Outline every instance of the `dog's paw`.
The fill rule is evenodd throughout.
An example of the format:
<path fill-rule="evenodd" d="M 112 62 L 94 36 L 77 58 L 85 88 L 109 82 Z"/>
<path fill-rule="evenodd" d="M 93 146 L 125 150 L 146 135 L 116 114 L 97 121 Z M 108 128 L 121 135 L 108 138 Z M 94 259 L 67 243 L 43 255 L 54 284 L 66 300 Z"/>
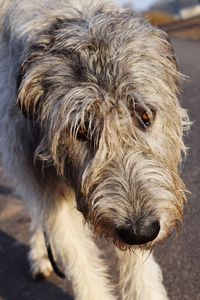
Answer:
<path fill-rule="evenodd" d="M 44 256 L 37 259 L 36 260 L 31 257 L 31 252 L 29 255 L 30 269 L 31 275 L 34 280 L 42 280 L 50 276 L 52 272 L 53 271 L 52 266 L 48 258 L 49 257 Z"/>

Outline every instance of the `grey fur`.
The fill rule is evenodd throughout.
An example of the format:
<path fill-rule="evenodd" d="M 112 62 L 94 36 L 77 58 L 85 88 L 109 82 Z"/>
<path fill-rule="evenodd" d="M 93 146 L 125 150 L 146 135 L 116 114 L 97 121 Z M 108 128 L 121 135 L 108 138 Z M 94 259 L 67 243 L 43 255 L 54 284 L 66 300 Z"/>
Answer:
<path fill-rule="evenodd" d="M 23 198 L 30 198 L 29 206 L 35 209 L 38 221 L 51 232 L 51 220 L 60 206 L 59 197 L 71 188 L 75 194 L 77 207 L 95 234 L 108 238 L 121 249 L 149 249 L 166 238 L 182 219 L 185 197 L 185 187 L 179 176 L 179 168 L 181 160 L 181 152 L 185 152 L 183 134 L 189 123 L 186 111 L 181 108 L 177 98 L 180 82 L 180 76 L 173 50 L 166 34 L 143 19 L 131 12 L 118 7 L 112 3 L 101 5 L 96 0 L 91 7 L 89 2 L 73 2 L 74 8 L 69 1 L 32 1 L 4 0 L 2 6 L 0 64 L 0 91 L 1 145 L 2 161 L 7 174 L 18 188 Z M 146 244 L 139 246 L 130 246 L 120 239 L 117 230 L 133 223 L 149 224 L 155 220 L 159 220 L 161 227 L 158 237 Z M 149 123 L 144 123 L 146 113 Z"/>

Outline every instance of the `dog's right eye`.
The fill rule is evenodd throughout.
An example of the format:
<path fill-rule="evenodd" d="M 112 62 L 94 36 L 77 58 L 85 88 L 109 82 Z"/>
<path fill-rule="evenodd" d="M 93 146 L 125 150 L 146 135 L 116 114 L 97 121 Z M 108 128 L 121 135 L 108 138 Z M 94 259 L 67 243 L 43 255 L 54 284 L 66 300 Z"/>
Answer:
<path fill-rule="evenodd" d="M 88 140 L 88 130 L 84 127 L 80 127 L 77 133 L 77 136 L 76 137 L 78 140 L 83 142 Z"/>

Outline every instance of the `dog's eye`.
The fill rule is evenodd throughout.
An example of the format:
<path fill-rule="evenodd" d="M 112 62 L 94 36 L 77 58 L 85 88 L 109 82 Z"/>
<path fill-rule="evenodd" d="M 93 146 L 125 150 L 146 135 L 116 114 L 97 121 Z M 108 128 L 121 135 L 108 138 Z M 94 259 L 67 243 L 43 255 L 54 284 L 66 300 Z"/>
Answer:
<path fill-rule="evenodd" d="M 84 127 L 81 126 L 80 128 L 79 126 L 79 130 L 78 130 L 76 138 L 80 141 L 87 141 L 88 139 L 88 130 Z"/>
<path fill-rule="evenodd" d="M 138 122 L 138 127 L 139 125 L 140 129 L 142 129 L 144 130 L 150 127 L 155 119 L 155 117 L 156 113 L 154 109 L 151 109 L 145 110 L 141 108 L 139 108 L 138 110 L 137 108 L 136 114 Z"/>
<path fill-rule="evenodd" d="M 144 112 L 141 117 L 141 120 L 143 124 L 147 127 L 149 127 L 151 125 L 152 119 L 153 118 L 152 114 L 145 112 Z"/>

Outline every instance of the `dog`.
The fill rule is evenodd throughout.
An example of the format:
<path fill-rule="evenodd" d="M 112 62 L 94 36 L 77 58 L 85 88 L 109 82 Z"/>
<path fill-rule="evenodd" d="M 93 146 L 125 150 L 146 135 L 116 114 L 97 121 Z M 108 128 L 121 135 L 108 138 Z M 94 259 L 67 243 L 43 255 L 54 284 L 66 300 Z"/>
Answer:
<path fill-rule="evenodd" d="M 48 258 L 44 236 L 45 232 L 56 259 L 60 259 L 65 269 L 65 274 L 72 282 L 75 300 L 167 300 L 168 296 L 163 283 L 161 271 L 153 256 L 152 251 L 155 246 L 165 240 L 181 223 L 186 200 L 184 184 L 180 178 L 179 171 L 182 155 L 187 151 L 182 138 L 190 125 L 186 110 L 181 107 L 177 99 L 180 88 L 181 78 L 174 53 L 168 35 L 131 11 L 120 7 L 112 1 L 52 0 L 1 0 L 0 43 L 0 102 L 1 156 L 3 168 L 24 201 L 32 218 L 29 258 L 33 277 L 49 276 L 52 271 L 52 266 Z M 119 272 L 118 285 L 114 285 L 110 277 L 106 261 L 102 256 L 103 251 L 96 245 L 95 237 L 104 238 L 113 245 L 117 256 Z"/>

